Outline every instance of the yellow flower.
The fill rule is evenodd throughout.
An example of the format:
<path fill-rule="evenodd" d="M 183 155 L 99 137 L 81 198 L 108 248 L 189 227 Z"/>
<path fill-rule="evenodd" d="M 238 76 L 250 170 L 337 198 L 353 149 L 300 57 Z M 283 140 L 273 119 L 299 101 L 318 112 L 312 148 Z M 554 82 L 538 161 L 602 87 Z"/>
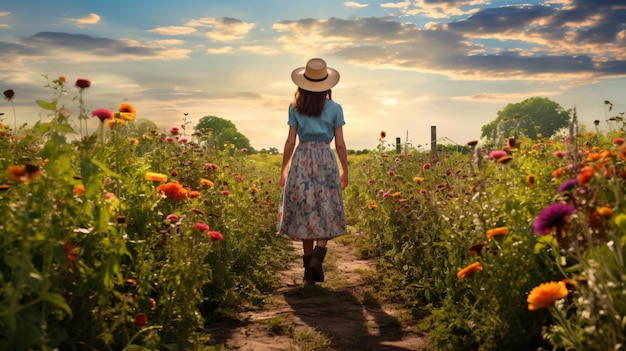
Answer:
<path fill-rule="evenodd" d="M 167 181 L 167 175 L 159 173 L 153 172 L 147 172 L 145 176 L 146 180 L 152 181 L 163 182 Z"/>
<path fill-rule="evenodd" d="M 532 289 L 527 298 L 528 305 L 528 309 L 532 311 L 547 307 L 551 305 L 556 301 L 567 296 L 568 292 L 566 285 L 563 281 L 555 282 L 543 283 Z"/>
<path fill-rule="evenodd" d="M 475 262 L 471 264 L 460 270 L 457 274 L 458 279 L 463 279 L 468 275 L 475 272 L 480 271 L 483 269 L 480 263 L 479 262 Z"/>
<path fill-rule="evenodd" d="M 413 181 L 416 183 L 421 183 L 425 180 L 423 179 L 425 178 L 417 176 L 413 178 Z"/>
<path fill-rule="evenodd" d="M 507 227 L 498 227 L 488 230 L 487 230 L 486 234 L 487 238 L 491 239 L 492 238 L 496 236 L 507 235 L 508 235 L 509 232 Z"/>
<path fill-rule="evenodd" d="M 135 120 L 136 112 L 133 106 L 127 103 L 121 103 L 119 107 L 119 118 L 120 118 L 127 121 L 131 121 Z"/>

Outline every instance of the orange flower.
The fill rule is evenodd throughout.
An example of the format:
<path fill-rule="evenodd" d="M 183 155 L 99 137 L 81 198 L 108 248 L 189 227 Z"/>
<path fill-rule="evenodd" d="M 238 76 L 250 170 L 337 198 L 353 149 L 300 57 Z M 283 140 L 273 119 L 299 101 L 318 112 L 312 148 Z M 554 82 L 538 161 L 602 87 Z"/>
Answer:
<path fill-rule="evenodd" d="M 529 175 L 527 175 L 525 180 L 528 186 L 533 187 L 535 186 L 535 176 L 531 174 Z"/>
<path fill-rule="evenodd" d="M 528 305 L 528 309 L 532 311 L 547 307 L 551 305 L 556 301 L 567 296 L 568 292 L 566 285 L 563 281 L 555 282 L 543 283 L 532 289 L 527 298 Z"/>
<path fill-rule="evenodd" d="M 487 230 L 486 234 L 487 238 L 491 239 L 492 238 L 496 236 L 501 236 L 508 235 L 509 231 L 507 227 L 498 227 L 488 230 Z"/>
<path fill-rule="evenodd" d="M 581 171 L 577 177 L 578 185 L 583 186 L 587 184 L 591 179 L 596 171 L 594 169 L 588 166 L 584 166 Z"/>
<path fill-rule="evenodd" d="M 189 191 L 187 195 L 188 197 L 192 199 L 199 198 L 200 198 L 201 195 L 200 192 L 196 191 Z"/>
<path fill-rule="evenodd" d="M 200 181 L 201 184 L 209 187 L 214 187 L 214 183 L 211 181 L 207 179 L 201 178 Z"/>
<path fill-rule="evenodd" d="M 514 159 L 510 156 L 503 156 L 497 159 L 497 163 L 503 164 L 507 164 Z"/>
<path fill-rule="evenodd" d="M 401 196 L 401 192 L 396 192 L 391 195 L 393 198 L 399 197 Z"/>
<path fill-rule="evenodd" d="M 163 194 L 168 198 L 177 201 L 181 201 L 187 198 L 188 192 L 180 183 L 176 182 L 169 182 L 171 183 L 162 184 L 157 187 L 157 192 Z"/>
<path fill-rule="evenodd" d="M 85 191 L 85 189 L 83 185 L 79 184 L 75 186 L 73 190 L 73 193 L 78 196 L 84 195 Z"/>
<path fill-rule="evenodd" d="M 613 212 L 612 208 L 605 206 L 601 207 L 596 211 L 602 216 L 605 217 L 610 217 L 612 216 L 614 212 Z"/>
<path fill-rule="evenodd" d="M 555 170 L 552 173 L 553 178 L 557 178 L 561 177 L 564 173 L 565 172 L 564 168 L 559 168 Z"/>
<path fill-rule="evenodd" d="M 413 178 L 413 181 L 416 183 L 420 183 L 424 181 L 424 178 L 422 177 L 417 176 Z"/>
<path fill-rule="evenodd" d="M 458 279 L 463 279 L 468 275 L 475 272 L 480 271 L 483 269 L 479 262 L 475 262 L 471 264 L 460 270 L 457 274 Z"/>
<path fill-rule="evenodd" d="M 153 172 L 147 172 L 145 176 L 145 179 L 149 181 L 163 182 L 167 181 L 167 175 L 159 173 Z"/>
<path fill-rule="evenodd" d="M 39 167 L 31 163 L 27 163 L 23 165 L 15 165 L 7 167 L 7 175 L 10 179 L 21 182 L 27 183 L 31 181 L 36 179 L 40 174 Z"/>

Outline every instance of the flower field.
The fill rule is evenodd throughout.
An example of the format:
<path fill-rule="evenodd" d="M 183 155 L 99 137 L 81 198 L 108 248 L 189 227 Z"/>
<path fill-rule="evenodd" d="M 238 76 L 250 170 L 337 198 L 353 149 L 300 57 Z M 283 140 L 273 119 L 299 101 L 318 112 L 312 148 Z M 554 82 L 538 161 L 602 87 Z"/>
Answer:
<path fill-rule="evenodd" d="M 210 337 L 204 322 L 264 303 L 264 293 L 276 287 L 274 273 L 295 257 L 285 239 L 275 235 L 281 155 L 249 155 L 245 150 L 215 145 L 213 131 L 173 127 L 167 131 L 137 132 L 134 107 L 123 102 L 115 111 L 104 108 L 86 111 L 83 96 L 89 80 L 76 81 L 78 107 L 64 100 L 69 90 L 64 78 L 48 82 L 53 98 L 37 102 L 47 116 L 33 126 L 9 127 L 17 124 L 3 119 L 0 129 L 0 294 L 0 350 L 154 350 L 219 349 L 206 345 Z M 377 292 L 382 298 L 409 306 L 437 350 L 620 350 L 626 348 L 626 270 L 624 266 L 626 219 L 624 187 L 626 152 L 621 126 L 609 125 L 609 132 L 578 132 L 575 122 L 569 133 L 550 138 L 522 136 L 487 145 L 472 141 L 456 151 L 443 148 L 435 155 L 415 150 L 397 154 L 381 133 L 380 146 L 367 155 L 350 155 L 350 184 L 344 193 L 345 211 L 355 232 L 348 236 L 362 256 L 379 257 Z M 87 119 L 98 121 L 100 127 L 89 134 Z M 15 92 L 4 95 L 10 103 Z"/>

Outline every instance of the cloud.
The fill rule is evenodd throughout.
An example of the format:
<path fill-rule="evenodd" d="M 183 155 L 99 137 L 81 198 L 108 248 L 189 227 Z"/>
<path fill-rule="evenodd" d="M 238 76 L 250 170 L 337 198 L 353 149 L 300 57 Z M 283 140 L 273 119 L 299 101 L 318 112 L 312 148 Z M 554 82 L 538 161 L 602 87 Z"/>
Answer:
<path fill-rule="evenodd" d="M 142 43 L 133 40 L 123 39 L 114 39 L 95 37 L 83 34 L 73 34 L 58 32 L 40 32 L 22 39 L 22 44 L 16 44 L 0 43 L 0 56 L 16 54 L 33 57 L 46 57 L 50 60 L 54 58 L 71 62 L 109 62 L 127 60 L 166 59 L 178 59 L 188 57 L 191 50 L 177 47 L 182 41 L 158 41 Z M 1 48 L 7 47 L 8 53 Z"/>
<path fill-rule="evenodd" d="M 5 11 L 0 11 L 0 17 L 8 16 L 10 13 L 11 12 Z"/>
<path fill-rule="evenodd" d="M 80 26 L 92 24 L 96 24 L 100 21 L 101 17 L 95 13 L 91 13 L 85 17 L 81 18 L 69 18 L 68 21 L 75 23 Z"/>
<path fill-rule="evenodd" d="M 216 48 L 210 48 L 205 51 L 210 54 L 228 54 L 233 52 L 234 51 L 233 47 L 229 46 L 224 46 L 226 47 Z"/>
<path fill-rule="evenodd" d="M 164 35 L 185 35 L 194 33 L 196 30 L 195 28 L 184 26 L 168 26 L 166 27 L 158 27 L 148 31 Z"/>
<path fill-rule="evenodd" d="M 224 17 L 220 18 L 202 18 L 189 21 L 186 26 L 197 28 L 200 30 L 205 30 L 204 34 L 211 39 L 218 42 L 224 42 L 241 40 L 255 27 L 255 23 L 249 23 L 230 17 Z"/>
<path fill-rule="evenodd" d="M 571 81 L 567 84 L 587 84 L 606 77 L 626 77 L 626 25 L 618 18 L 626 18 L 626 6 L 620 5 L 622 0 L 605 0 L 591 11 L 593 0 L 572 0 L 564 11 L 563 2 L 546 5 L 526 5 L 506 6 L 468 10 L 482 1 L 457 0 L 453 3 L 468 5 L 466 17 L 445 23 L 430 23 L 424 29 L 393 16 L 341 19 L 305 19 L 274 22 L 273 29 L 280 33 L 279 41 L 283 46 L 283 50 L 296 53 L 307 52 L 340 56 L 352 64 L 378 69 L 410 70 L 419 72 L 440 74 L 452 79 L 497 81 L 514 79 L 521 80 Z M 406 3 L 395 3 L 384 6 L 398 8 L 405 7 Z M 443 1 L 422 0 L 442 7 Z"/>
<path fill-rule="evenodd" d="M 344 6 L 350 8 L 364 8 L 368 6 L 367 4 L 362 4 L 357 2 L 351 1 L 347 1 L 343 3 Z"/>

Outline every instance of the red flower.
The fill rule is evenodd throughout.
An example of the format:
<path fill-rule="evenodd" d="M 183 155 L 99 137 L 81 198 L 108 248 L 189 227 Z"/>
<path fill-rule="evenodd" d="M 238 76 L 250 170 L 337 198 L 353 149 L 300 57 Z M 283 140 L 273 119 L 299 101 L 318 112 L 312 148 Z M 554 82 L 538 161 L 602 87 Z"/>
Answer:
<path fill-rule="evenodd" d="M 223 240 L 223 236 L 220 232 L 214 231 L 210 231 L 206 234 L 211 238 L 211 240 L 215 241 L 219 241 Z"/>
<path fill-rule="evenodd" d="M 4 95 L 6 100 L 11 101 L 13 98 L 15 94 L 13 90 L 12 89 L 8 89 L 3 92 Z"/>
<path fill-rule="evenodd" d="M 141 327 L 147 324 L 148 322 L 148 317 L 146 313 L 138 313 L 135 317 L 135 324 L 136 326 Z"/>
<path fill-rule="evenodd" d="M 111 110 L 104 108 L 98 108 L 94 110 L 91 112 L 92 116 L 99 118 L 102 122 L 103 122 L 108 119 L 112 119 L 113 118 L 113 114 Z"/>
<path fill-rule="evenodd" d="M 208 231 L 210 229 L 208 225 L 204 223 L 196 222 L 193 226 L 197 229 L 201 231 Z"/>
<path fill-rule="evenodd" d="M 64 245 L 64 249 L 67 261 L 68 266 L 69 270 L 74 268 L 74 262 L 78 257 L 78 251 L 72 245 L 71 241 L 69 239 L 65 241 Z"/>
<path fill-rule="evenodd" d="M 90 87 L 91 83 L 90 80 L 83 78 L 78 78 L 75 83 L 75 86 L 81 89 L 82 90 Z"/>

